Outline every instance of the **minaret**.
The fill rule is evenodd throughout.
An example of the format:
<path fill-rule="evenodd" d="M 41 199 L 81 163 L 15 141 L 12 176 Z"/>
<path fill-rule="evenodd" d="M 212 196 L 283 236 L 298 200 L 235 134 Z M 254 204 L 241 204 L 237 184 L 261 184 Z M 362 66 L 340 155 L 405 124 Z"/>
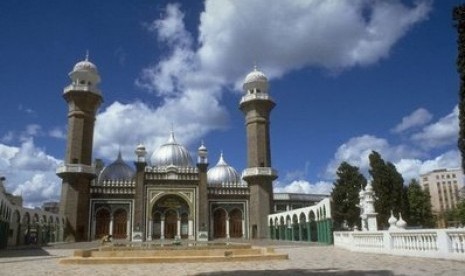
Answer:
<path fill-rule="evenodd" d="M 57 174 L 63 181 L 60 208 L 60 214 L 66 217 L 65 234 L 65 240 L 70 241 L 83 241 L 88 239 L 89 207 L 89 196 L 91 180 L 96 177 L 95 169 L 92 165 L 92 152 L 94 125 L 97 110 L 103 100 L 101 93 L 97 86 L 100 82 L 100 78 L 96 66 L 88 60 L 88 55 L 86 55 L 86 60 L 77 63 L 69 74 L 71 80 L 71 84 L 64 88 L 63 96 L 68 105 L 68 127 L 66 156 L 64 161 L 64 165 L 57 169 Z"/>
<path fill-rule="evenodd" d="M 132 232 L 132 241 L 145 241 L 147 236 L 146 233 L 146 220 L 145 197 L 145 191 L 144 182 L 145 172 L 145 168 L 147 164 L 146 157 L 147 152 L 145 146 L 141 143 L 136 147 L 135 153 L 137 158 L 135 162 L 136 172 L 135 178 L 136 184 L 135 194 L 134 199 L 134 220 Z"/>
<path fill-rule="evenodd" d="M 197 167 L 199 171 L 199 194 L 198 201 L 199 211 L 198 232 L 197 240 L 201 241 L 208 240 L 209 221 L 208 204 L 208 196 L 207 181 L 208 159 L 208 151 L 202 140 L 201 146 L 198 149 Z"/>
<path fill-rule="evenodd" d="M 269 235 L 267 217 L 272 210 L 273 198 L 272 181 L 277 178 L 277 172 L 271 166 L 270 138 L 269 131 L 269 115 L 275 104 L 268 93 L 268 81 L 265 75 L 255 67 L 253 71 L 246 76 L 243 86 L 244 94 L 240 102 L 240 108 L 245 116 L 245 120 L 247 140 L 247 167 L 243 172 L 243 178 L 248 184 L 250 190 L 249 211 L 250 218 L 249 231 L 250 238 L 267 238 Z"/>

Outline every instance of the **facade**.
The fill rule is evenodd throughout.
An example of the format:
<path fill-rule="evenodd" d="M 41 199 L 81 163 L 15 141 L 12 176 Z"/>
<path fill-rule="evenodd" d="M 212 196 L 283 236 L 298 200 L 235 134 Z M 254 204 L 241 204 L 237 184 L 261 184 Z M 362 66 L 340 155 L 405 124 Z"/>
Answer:
<path fill-rule="evenodd" d="M 270 238 L 274 240 L 303 241 L 323 243 L 327 244 L 331 244 L 333 240 L 332 233 L 331 204 L 330 198 L 326 198 L 312 206 L 305 207 L 287 211 L 274 214 L 268 215 L 268 222 Z"/>
<path fill-rule="evenodd" d="M 18 196 L 14 196 L 6 192 L 4 188 L 5 177 L 0 177 L 0 249 L 9 246 L 14 246 L 32 244 L 46 244 L 52 242 L 63 241 L 64 219 L 57 214 L 38 209 L 23 208 L 22 204 L 16 204 L 22 202 L 22 198 Z"/>
<path fill-rule="evenodd" d="M 441 169 L 420 175 L 420 184 L 424 190 L 429 192 L 431 199 L 432 209 L 433 213 L 440 218 L 445 211 L 455 208 L 460 199 L 460 191 L 464 186 L 464 176 L 461 169 Z M 446 225 L 443 221 L 439 220 L 439 227 L 445 227 Z"/>
<path fill-rule="evenodd" d="M 247 141 L 247 168 L 240 174 L 225 161 L 225 157 L 221 154 L 216 165 L 209 167 L 207 147 L 202 143 L 198 149 L 196 164 L 186 148 L 177 141 L 173 131 L 168 135 L 167 142 L 161 146 L 148 158 L 145 146 L 141 144 L 135 147 L 134 168 L 125 162 L 121 153 L 115 154 L 116 160 L 107 166 L 103 166 L 101 160 L 92 164 L 92 142 L 96 111 L 103 99 L 102 94 L 98 87 L 100 77 L 96 66 L 87 59 L 78 62 L 70 74 L 71 84 L 64 89 L 63 96 L 68 104 L 68 135 L 65 163 L 57 169 L 57 175 L 63 179 L 60 212 L 66 219 L 65 239 L 70 241 L 93 240 L 109 234 L 114 238 L 135 241 L 147 241 L 171 239 L 205 240 L 219 238 L 265 238 L 269 236 L 267 216 L 273 211 L 272 181 L 278 177 L 271 164 L 269 115 L 275 104 L 268 93 L 268 81 L 265 75 L 255 68 L 244 80 L 244 95 L 238 104 L 245 117 Z"/>
<path fill-rule="evenodd" d="M 329 195 L 321 194 L 310 194 L 288 193 L 273 193 L 273 213 L 278 213 L 311 206 L 315 205 L 324 199 L 330 197 Z"/>

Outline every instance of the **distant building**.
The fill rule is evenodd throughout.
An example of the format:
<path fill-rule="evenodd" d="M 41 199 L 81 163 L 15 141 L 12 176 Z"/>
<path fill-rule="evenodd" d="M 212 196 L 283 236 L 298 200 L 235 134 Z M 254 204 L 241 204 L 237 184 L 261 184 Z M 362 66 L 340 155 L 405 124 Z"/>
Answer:
<path fill-rule="evenodd" d="M 283 212 L 311 206 L 315 205 L 319 202 L 326 198 L 330 197 L 329 195 L 321 194 L 309 194 L 287 193 L 273 193 L 273 208 L 272 212 L 275 213 Z"/>
<path fill-rule="evenodd" d="M 39 208 L 36 209 L 26 208 L 21 205 L 23 201 L 21 196 L 16 196 L 6 192 L 4 184 L 6 179 L 2 176 L 0 179 L 0 249 L 9 246 L 13 246 L 33 244 L 46 244 L 52 242 L 58 242 L 63 240 L 64 219 L 56 213 L 48 212 Z"/>
<path fill-rule="evenodd" d="M 438 169 L 420 176 L 420 184 L 424 190 L 429 192 L 431 198 L 432 210 L 433 214 L 438 217 L 438 227 L 445 227 L 446 225 L 442 216 L 445 211 L 455 208 L 460 200 L 460 191 L 464 186 L 464 175 L 461 169 Z"/>
<path fill-rule="evenodd" d="M 54 213 L 54 214 L 58 214 L 59 212 L 59 202 L 55 202 L 51 201 L 52 202 L 44 202 L 41 208 L 43 210 L 47 212 Z"/>

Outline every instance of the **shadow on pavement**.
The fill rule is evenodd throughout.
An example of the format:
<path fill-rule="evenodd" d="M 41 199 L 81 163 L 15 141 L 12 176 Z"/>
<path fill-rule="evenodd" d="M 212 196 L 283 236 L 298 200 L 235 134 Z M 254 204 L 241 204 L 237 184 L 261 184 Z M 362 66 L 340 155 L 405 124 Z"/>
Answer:
<path fill-rule="evenodd" d="M 335 271 L 332 269 L 316 269 L 312 270 L 294 269 L 289 269 L 287 270 L 268 270 L 260 271 L 248 270 L 228 271 L 224 271 L 212 272 L 196 274 L 198 276 L 244 276 L 248 275 L 257 276 L 270 276 L 293 275 L 308 275 L 313 276 L 320 275 L 353 276 L 392 276 L 396 275 L 391 271 L 385 270 L 357 270 L 339 271 Z"/>
<path fill-rule="evenodd" d="M 46 256 L 50 256 L 50 254 L 46 251 L 39 247 L 31 247 L 27 248 L 23 248 L 5 249 L 0 250 L 0 258 L 11 257 L 29 257 Z"/>

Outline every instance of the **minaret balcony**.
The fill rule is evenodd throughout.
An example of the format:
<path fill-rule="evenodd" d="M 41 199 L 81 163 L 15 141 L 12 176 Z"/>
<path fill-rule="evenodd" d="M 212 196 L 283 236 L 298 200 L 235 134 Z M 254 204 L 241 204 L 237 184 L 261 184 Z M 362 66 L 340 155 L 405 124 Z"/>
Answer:
<path fill-rule="evenodd" d="M 242 179 L 246 180 L 247 178 L 258 177 L 268 177 L 274 179 L 278 178 L 278 174 L 276 170 L 270 167 L 254 167 L 250 168 L 245 168 L 242 174 Z"/>
<path fill-rule="evenodd" d="M 254 94 L 247 94 L 243 96 L 242 97 L 240 103 L 241 104 L 245 102 L 256 100 L 264 100 L 273 101 L 273 100 L 268 94 L 264 93 L 256 93 Z"/>
<path fill-rule="evenodd" d="M 83 91 L 88 92 L 101 96 L 101 92 L 97 87 L 86 84 L 71 84 L 65 87 L 63 92 L 64 94 L 69 92 L 72 91 Z"/>
<path fill-rule="evenodd" d="M 96 176 L 96 172 L 95 167 L 87 165 L 79 164 L 63 164 L 56 169 L 56 174 L 60 177 L 65 177 L 66 175 L 73 174 L 83 174 L 95 177 Z"/>

